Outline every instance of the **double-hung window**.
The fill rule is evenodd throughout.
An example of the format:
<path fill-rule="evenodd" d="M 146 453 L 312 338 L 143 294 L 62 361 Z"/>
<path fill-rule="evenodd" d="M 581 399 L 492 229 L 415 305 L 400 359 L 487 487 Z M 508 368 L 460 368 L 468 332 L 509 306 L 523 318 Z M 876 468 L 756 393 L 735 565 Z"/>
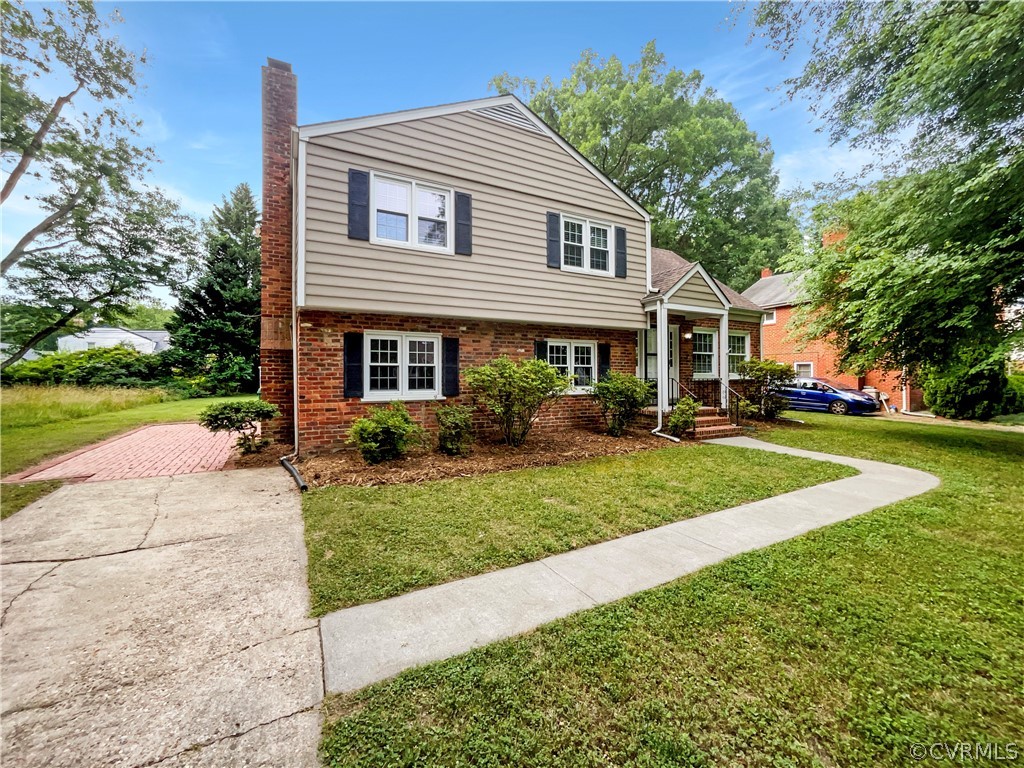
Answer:
<path fill-rule="evenodd" d="M 716 368 L 716 336 L 715 332 L 693 330 L 693 372 L 694 378 L 715 378 Z"/>
<path fill-rule="evenodd" d="M 581 218 L 562 215 L 562 270 L 577 271 L 603 275 L 612 275 L 611 247 L 612 229 L 610 225 Z"/>
<path fill-rule="evenodd" d="M 440 394 L 440 365 L 441 345 L 439 336 L 418 334 L 366 333 L 364 337 L 364 349 L 366 392 L 366 399 L 381 400 L 404 399 L 412 400 L 437 398 Z"/>
<path fill-rule="evenodd" d="M 553 366 L 564 376 L 571 377 L 573 389 L 582 390 L 591 387 L 597 378 L 597 347 L 596 342 L 588 341 L 574 341 L 548 340 L 548 362 Z"/>
<path fill-rule="evenodd" d="M 452 252 L 452 228 L 450 224 L 453 194 L 451 189 L 428 183 L 386 175 L 374 173 L 371 186 L 372 192 L 371 203 L 374 215 L 371 234 L 371 241 L 378 244 L 390 244 L 419 249 L 443 252 Z"/>
<path fill-rule="evenodd" d="M 739 364 L 750 358 L 750 336 L 746 333 L 730 333 L 728 337 L 728 368 L 730 376 L 739 376 Z"/>

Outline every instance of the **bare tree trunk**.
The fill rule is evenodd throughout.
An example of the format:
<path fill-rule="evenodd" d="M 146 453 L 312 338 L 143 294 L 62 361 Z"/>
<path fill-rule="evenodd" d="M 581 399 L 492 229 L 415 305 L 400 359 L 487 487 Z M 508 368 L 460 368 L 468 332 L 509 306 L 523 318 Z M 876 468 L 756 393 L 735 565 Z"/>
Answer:
<path fill-rule="evenodd" d="M 4 275 L 20 260 L 29 244 L 64 220 L 74 209 L 84 192 L 84 187 L 80 186 L 73 196 L 63 205 L 26 233 L 4 258 L 0 264 L 0 275 Z"/>
<path fill-rule="evenodd" d="M 0 203 L 5 202 L 12 193 L 18 182 L 27 170 L 33 159 L 42 148 L 46 136 L 62 110 L 84 86 L 83 82 L 79 81 L 75 89 L 68 94 L 58 97 L 36 132 L 27 148 L 6 181 L 0 194 Z"/>

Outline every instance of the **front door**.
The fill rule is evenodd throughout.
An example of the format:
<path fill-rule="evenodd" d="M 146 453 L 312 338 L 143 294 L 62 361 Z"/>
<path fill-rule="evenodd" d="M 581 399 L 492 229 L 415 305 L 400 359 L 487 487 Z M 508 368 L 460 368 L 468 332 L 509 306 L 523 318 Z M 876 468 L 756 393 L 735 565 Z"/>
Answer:
<path fill-rule="evenodd" d="M 657 328 L 651 328 L 640 332 L 641 347 L 638 351 L 638 360 L 640 364 L 639 378 L 656 381 L 657 377 Z M 669 325 L 669 377 L 678 381 L 678 325 Z"/>

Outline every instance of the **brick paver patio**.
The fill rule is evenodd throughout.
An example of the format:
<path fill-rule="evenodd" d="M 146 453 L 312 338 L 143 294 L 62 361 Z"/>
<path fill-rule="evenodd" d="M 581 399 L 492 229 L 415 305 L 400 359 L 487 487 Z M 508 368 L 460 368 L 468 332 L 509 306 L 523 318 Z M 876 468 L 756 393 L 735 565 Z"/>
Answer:
<path fill-rule="evenodd" d="M 139 478 L 178 475 L 220 470 L 233 454 L 235 435 L 226 432 L 212 433 L 195 423 L 184 423 L 148 426 L 88 448 L 54 459 L 4 480 L 30 481 L 72 478 L 89 482 L 118 479 Z"/>

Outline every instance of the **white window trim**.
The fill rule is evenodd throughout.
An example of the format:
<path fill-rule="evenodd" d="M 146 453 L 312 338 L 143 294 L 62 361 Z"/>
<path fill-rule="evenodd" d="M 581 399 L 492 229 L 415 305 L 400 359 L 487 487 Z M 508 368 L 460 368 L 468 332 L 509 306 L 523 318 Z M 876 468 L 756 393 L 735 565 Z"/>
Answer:
<path fill-rule="evenodd" d="M 743 361 L 749 361 L 751 358 L 751 340 L 750 333 L 746 331 L 729 331 L 728 336 L 741 336 L 745 338 L 745 347 Z M 740 378 L 739 373 L 729 372 L 729 376 L 730 380 L 736 380 Z M 733 356 L 730 352 L 729 357 Z"/>
<path fill-rule="evenodd" d="M 441 393 L 442 361 L 442 338 L 440 334 L 366 331 L 363 335 L 363 362 L 364 402 L 420 401 L 445 400 Z M 370 342 L 372 338 L 394 338 L 399 340 L 399 391 L 370 392 Z M 435 388 L 431 390 L 408 390 L 408 343 L 412 340 L 430 340 L 435 342 Z"/>
<path fill-rule="evenodd" d="M 777 320 L 777 309 L 771 309 L 767 310 L 763 320 L 763 325 L 772 325 L 776 324 Z"/>
<path fill-rule="evenodd" d="M 369 201 L 370 229 L 370 244 L 449 255 L 454 255 L 454 189 L 443 184 L 409 178 L 390 173 L 370 171 L 370 197 Z M 410 208 L 406 242 L 377 237 L 377 218 L 376 191 L 378 179 L 411 185 Z M 420 244 L 417 238 L 418 229 L 417 192 L 418 186 L 446 194 L 448 199 L 446 226 L 446 244 L 444 248 Z"/>
<path fill-rule="evenodd" d="M 568 345 L 568 366 L 570 379 L 573 375 L 574 363 L 574 347 L 580 347 L 585 346 L 590 348 L 593 362 L 593 371 L 592 380 L 596 381 L 599 374 L 599 367 L 597 341 L 587 340 L 557 339 L 548 339 L 548 361 L 550 365 L 550 351 L 551 345 Z M 566 394 L 587 394 L 592 392 L 592 386 L 577 386 L 573 383 Z"/>
<path fill-rule="evenodd" d="M 803 365 L 809 366 L 811 373 L 805 374 L 796 373 L 797 377 L 804 378 L 814 378 L 814 366 L 813 361 L 802 361 L 800 362 L 795 362 L 793 365 L 794 371 L 796 371 L 796 367 Z"/>
<path fill-rule="evenodd" d="M 615 251 L 615 227 L 609 223 L 572 214 L 560 214 L 560 269 L 565 271 L 604 277 L 614 277 Z M 583 259 L 584 267 L 577 267 L 565 264 L 565 224 L 566 220 L 583 224 Z M 592 225 L 608 230 L 608 270 L 595 270 L 590 268 L 591 232 Z"/>
<path fill-rule="evenodd" d="M 692 374 L 694 380 L 711 380 L 719 378 L 719 356 L 718 333 L 717 329 L 705 328 L 694 328 L 691 332 L 695 338 L 697 333 L 712 335 L 712 371 L 709 373 L 697 373 L 695 369 Z M 691 338 L 691 361 L 694 353 Z"/>

